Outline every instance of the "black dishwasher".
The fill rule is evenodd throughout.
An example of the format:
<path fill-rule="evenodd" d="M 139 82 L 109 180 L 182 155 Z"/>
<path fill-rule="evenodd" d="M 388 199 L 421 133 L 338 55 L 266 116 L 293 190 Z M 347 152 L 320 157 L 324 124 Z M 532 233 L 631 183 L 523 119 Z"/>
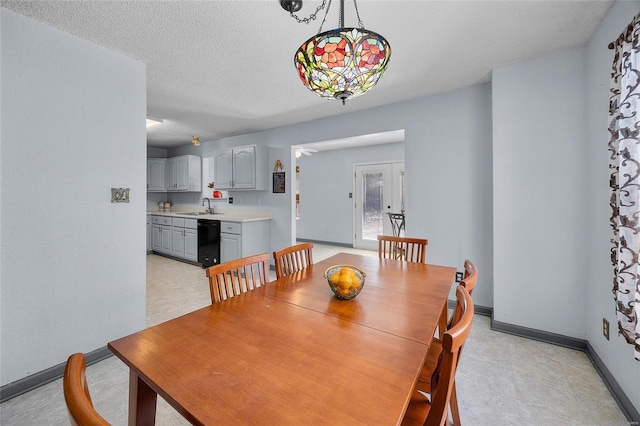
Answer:
<path fill-rule="evenodd" d="M 212 220 L 198 219 L 198 262 L 205 268 L 220 263 L 220 220 Z"/>

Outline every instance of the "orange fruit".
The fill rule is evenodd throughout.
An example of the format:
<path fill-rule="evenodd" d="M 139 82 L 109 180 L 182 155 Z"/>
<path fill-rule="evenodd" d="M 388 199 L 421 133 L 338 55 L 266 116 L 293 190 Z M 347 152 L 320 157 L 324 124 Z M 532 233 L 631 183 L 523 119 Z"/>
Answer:
<path fill-rule="evenodd" d="M 335 285 L 336 284 L 338 284 L 340 280 L 340 274 L 338 273 L 334 273 L 330 278 L 330 282 Z"/>
<path fill-rule="evenodd" d="M 348 289 L 351 287 L 353 282 L 352 277 L 351 277 L 347 275 L 341 275 L 338 284 L 341 288 Z"/>

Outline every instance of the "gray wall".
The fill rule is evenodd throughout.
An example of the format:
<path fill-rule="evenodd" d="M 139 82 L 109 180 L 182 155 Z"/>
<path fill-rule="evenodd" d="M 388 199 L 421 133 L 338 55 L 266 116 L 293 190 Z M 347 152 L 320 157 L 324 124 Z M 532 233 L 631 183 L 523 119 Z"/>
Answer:
<path fill-rule="evenodd" d="M 495 320 L 588 340 L 636 408 L 640 410 L 640 369 L 633 357 L 632 347 L 617 336 L 612 288 L 612 268 L 610 264 L 610 246 L 607 142 L 609 77 L 613 54 L 607 47 L 640 10 L 640 2 L 616 2 L 600 26 L 588 46 L 501 68 L 493 71 L 494 137 L 494 316 Z M 602 318 L 607 318 L 612 325 L 611 340 L 607 341 L 602 335 Z"/>
<path fill-rule="evenodd" d="M 146 156 L 145 135 L 146 95 L 145 64 L 0 8 L 1 122 L 0 268 L 1 380 L 4 385 L 64 362 L 72 352 L 89 352 L 105 346 L 110 341 L 145 327 L 145 216 L 146 180 L 144 164 Z M 130 204 L 111 204 L 111 187 L 130 187 Z"/>
<path fill-rule="evenodd" d="M 493 90 L 494 252 L 494 318 L 499 321 L 553 332 L 582 339 L 586 337 L 583 322 L 575 320 L 583 317 L 585 297 L 583 287 L 586 276 L 586 194 L 585 176 L 588 171 L 585 163 L 586 133 L 584 126 L 585 84 L 584 49 L 577 49 L 493 70 Z"/>
<path fill-rule="evenodd" d="M 587 46 L 586 76 L 587 94 L 586 123 L 587 147 L 585 151 L 587 171 L 585 175 L 588 191 L 586 195 L 586 216 L 587 276 L 582 286 L 585 290 L 585 302 L 584 323 L 586 338 L 614 376 L 638 411 L 640 411 L 640 363 L 633 360 L 632 347 L 617 335 L 617 331 L 612 290 L 612 267 L 610 263 L 610 245 L 611 231 L 609 225 L 610 214 L 608 185 L 609 177 L 607 144 L 609 139 L 608 124 L 609 81 L 614 52 L 606 47 L 610 42 L 616 40 L 623 30 L 640 11 L 640 2 L 636 1 L 630 2 L 616 2 Z M 602 318 L 607 318 L 611 324 L 610 341 L 606 340 L 602 334 Z"/>
<path fill-rule="evenodd" d="M 370 162 L 397 161 L 404 161 L 404 143 L 387 144 L 314 153 L 312 156 L 301 156 L 297 161 L 300 171 L 301 217 L 297 221 L 296 234 L 298 238 L 352 245 L 354 236 L 353 220 L 354 206 L 354 200 L 347 196 L 353 191 L 354 175 L 354 164 Z"/>

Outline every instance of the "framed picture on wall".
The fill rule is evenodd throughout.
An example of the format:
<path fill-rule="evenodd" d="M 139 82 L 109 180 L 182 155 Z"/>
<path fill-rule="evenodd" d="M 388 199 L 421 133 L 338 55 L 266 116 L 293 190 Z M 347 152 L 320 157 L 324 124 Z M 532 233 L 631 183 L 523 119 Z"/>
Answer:
<path fill-rule="evenodd" d="M 285 193 L 285 172 L 274 172 L 273 175 L 273 193 Z"/>

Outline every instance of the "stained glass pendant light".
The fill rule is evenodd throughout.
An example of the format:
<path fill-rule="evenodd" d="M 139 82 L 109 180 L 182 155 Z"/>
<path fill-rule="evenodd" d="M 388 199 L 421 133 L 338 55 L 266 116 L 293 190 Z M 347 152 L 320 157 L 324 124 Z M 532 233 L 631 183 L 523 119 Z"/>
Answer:
<path fill-rule="evenodd" d="M 359 27 L 344 27 L 344 0 L 340 0 L 339 28 L 323 32 L 321 27 L 319 33 L 303 43 L 295 54 L 294 63 L 301 81 L 308 88 L 319 96 L 330 99 L 341 100 L 343 104 L 349 99 L 362 95 L 375 86 L 386 70 L 391 54 L 390 45 L 384 37 L 372 31 L 365 29 L 359 16 L 356 1 L 354 3 Z M 302 1 L 281 0 L 281 6 L 300 22 L 308 22 L 315 18 L 315 14 L 327 4 L 327 0 L 324 0 L 322 4 L 310 18 L 300 19 L 293 13 L 302 7 Z M 328 0 L 325 20 L 332 1 Z"/>

